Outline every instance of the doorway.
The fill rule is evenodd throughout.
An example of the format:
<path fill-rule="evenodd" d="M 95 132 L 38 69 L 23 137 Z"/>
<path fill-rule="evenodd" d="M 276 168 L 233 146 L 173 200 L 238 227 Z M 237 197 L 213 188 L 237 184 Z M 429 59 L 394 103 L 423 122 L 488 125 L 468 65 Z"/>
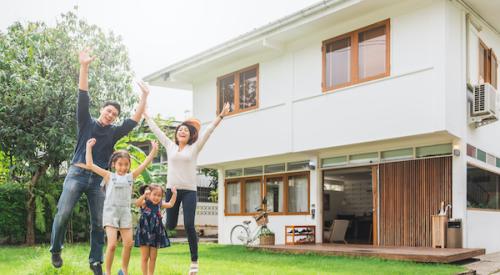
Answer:
<path fill-rule="evenodd" d="M 346 243 L 351 244 L 376 244 L 376 231 L 377 179 L 376 175 L 377 171 L 377 166 L 363 166 L 365 167 L 345 168 L 341 169 L 323 170 L 323 242 L 335 242 L 340 240 L 343 236 Z M 333 233 L 333 224 L 336 220 L 338 224 L 347 224 L 347 229 L 345 226 L 335 227 L 337 231 Z"/>

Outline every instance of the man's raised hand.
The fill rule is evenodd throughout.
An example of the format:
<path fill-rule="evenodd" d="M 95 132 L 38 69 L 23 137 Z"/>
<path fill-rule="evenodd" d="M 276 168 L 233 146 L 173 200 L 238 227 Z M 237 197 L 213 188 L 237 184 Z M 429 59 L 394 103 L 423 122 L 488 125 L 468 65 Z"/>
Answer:
<path fill-rule="evenodd" d="M 95 60 L 96 56 L 91 56 L 90 53 L 90 48 L 83 49 L 85 50 L 80 51 L 79 56 L 79 63 L 82 65 L 88 66 L 91 62 Z"/>
<path fill-rule="evenodd" d="M 142 81 L 138 81 L 137 83 L 139 86 L 143 95 L 146 96 L 148 96 L 150 92 L 150 90 L 148 84 L 141 80 Z"/>

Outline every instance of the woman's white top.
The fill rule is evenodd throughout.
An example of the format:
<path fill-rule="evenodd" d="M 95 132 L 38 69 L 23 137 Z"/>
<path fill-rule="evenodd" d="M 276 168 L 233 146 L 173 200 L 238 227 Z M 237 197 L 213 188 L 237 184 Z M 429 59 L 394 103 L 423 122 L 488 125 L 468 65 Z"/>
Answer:
<path fill-rule="evenodd" d="M 161 144 L 166 148 L 168 159 L 167 188 L 171 188 L 175 186 L 178 189 L 190 190 L 197 191 L 196 180 L 196 166 L 198 154 L 202 149 L 215 127 L 213 123 L 207 127 L 203 134 L 200 133 L 197 141 L 190 145 L 188 144 L 179 152 L 179 146 L 173 141 L 169 139 L 151 118 L 146 118 L 146 122 L 151 130 L 156 136 Z"/>

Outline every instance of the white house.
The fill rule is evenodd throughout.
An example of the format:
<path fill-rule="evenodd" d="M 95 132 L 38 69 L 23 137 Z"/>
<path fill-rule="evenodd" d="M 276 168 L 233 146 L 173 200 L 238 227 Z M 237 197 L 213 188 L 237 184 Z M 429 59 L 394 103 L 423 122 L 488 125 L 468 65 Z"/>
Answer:
<path fill-rule="evenodd" d="M 475 100 L 471 91 L 475 88 L 486 88 L 486 94 L 496 95 L 498 68 L 496 54 L 500 52 L 500 2 L 485 0 L 325 0 L 145 77 L 153 85 L 193 90 L 194 114 L 207 126 L 215 117 L 224 102 L 231 102 L 232 111 L 209 140 L 199 158 L 199 166 L 219 169 L 219 243 L 229 243 L 231 227 L 251 218 L 263 195 L 268 199 L 267 209 L 271 212 L 269 227 L 276 233 L 277 244 L 285 243 L 287 225 L 314 225 L 316 230 L 315 242 L 323 242 L 323 231 L 328 229 L 333 220 L 344 219 L 351 221 L 346 236 L 347 242 L 380 245 L 431 246 L 431 215 L 436 214 L 441 201 L 452 206 L 450 218 L 461 219 L 463 247 L 486 248 L 487 252 L 500 251 L 500 204 L 499 200 L 500 150 L 500 123 L 495 121 L 496 106 L 478 106 L 492 111 L 483 116 L 473 113 L 470 107 Z"/>

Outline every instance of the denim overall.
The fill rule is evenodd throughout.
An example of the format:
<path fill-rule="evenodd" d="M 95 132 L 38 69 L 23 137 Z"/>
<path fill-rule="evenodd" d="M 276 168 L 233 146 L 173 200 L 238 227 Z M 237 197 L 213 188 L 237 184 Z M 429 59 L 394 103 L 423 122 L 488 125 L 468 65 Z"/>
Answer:
<path fill-rule="evenodd" d="M 110 176 L 109 182 L 106 187 L 106 193 L 104 202 L 103 219 L 103 227 L 109 226 L 117 228 L 132 228 L 131 202 L 133 181 L 133 177 L 131 173 L 121 176 L 113 172 Z"/>

